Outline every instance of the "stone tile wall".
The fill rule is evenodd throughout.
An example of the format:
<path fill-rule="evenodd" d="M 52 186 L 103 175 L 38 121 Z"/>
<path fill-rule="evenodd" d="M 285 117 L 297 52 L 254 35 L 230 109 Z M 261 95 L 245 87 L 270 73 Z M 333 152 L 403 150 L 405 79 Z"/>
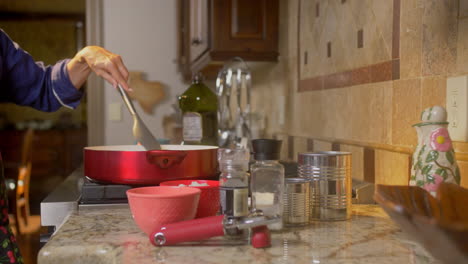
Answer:
<path fill-rule="evenodd" d="M 253 110 L 265 114 L 267 121 L 266 136 L 284 139 L 283 158 L 296 159 L 298 152 L 338 149 L 353 152 L 353 177 L 377 183 L 394 184 L 408 184 L 411 153 L 417 142 L 417 136 L 411 125 L 418 122 L 421 110 L 434 105 L 445 105 L 446 81 L 448 77 L 468 74 L 468 3 L 462 0 L 354 0 L 347 1 L 307 0 L 280 1 L 280 62 L 275 64 L 265 64 L 254 68 Z M 462 175 L 462 185 L 468 188 L 468 142 L 454 142 Z M 278 122 L 279 118 L 277 103 L 280 96 L 286 96 L 286 120 L 283 124 Z"/>

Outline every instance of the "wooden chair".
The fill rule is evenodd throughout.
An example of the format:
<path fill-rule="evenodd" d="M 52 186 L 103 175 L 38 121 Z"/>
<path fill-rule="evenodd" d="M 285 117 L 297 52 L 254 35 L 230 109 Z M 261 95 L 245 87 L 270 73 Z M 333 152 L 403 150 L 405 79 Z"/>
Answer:
<path fill-rule="evenodd" d="M 28 129 L 24 136 L 22 145 L 21 162 L 18 168 L 18 174 L 14 191 L 14 199 L 11 199 L 12 204 L 9 205 L 13 214 L 10 215 L 10 224 L 15 234 L 25 234 L 37 232 L 40 228 L 40 215 L 30 215 L 29 198 L 29 192 L 30 182 L 32 163 L 31 164 L 32 156 L 32 147 L 34 135 L 34 130 Z"/>

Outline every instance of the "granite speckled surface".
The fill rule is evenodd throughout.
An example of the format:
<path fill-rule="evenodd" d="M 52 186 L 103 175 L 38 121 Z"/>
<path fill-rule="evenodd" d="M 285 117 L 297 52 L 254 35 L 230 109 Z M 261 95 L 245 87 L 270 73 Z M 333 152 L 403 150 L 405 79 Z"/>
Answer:
<path fill-rule="evenodd" d="M 214 238 L 201 244 L 157 248 L 151 245 L 145 234 L 139 230 L 133 221 L 128 208 L 110 209 L 87 209 L 72 213 L 66 222 L 41 250 L 38 256 L 38 264 L 67 263 L 169 263 L 174 264 L 201 263 L 205 264 L 216 263 L 380 263 L 439 263 L 417 244 L 408 239 L 377 205 L 353 205 L 353 216 L 349 221 L 327 222 L 315 222 L 307 227 L 286 229 L 282 232 L 272 233 L 272 247 L 265 249 L 255 249 L 243 241 L 230 241 L 223 238 Z"/>

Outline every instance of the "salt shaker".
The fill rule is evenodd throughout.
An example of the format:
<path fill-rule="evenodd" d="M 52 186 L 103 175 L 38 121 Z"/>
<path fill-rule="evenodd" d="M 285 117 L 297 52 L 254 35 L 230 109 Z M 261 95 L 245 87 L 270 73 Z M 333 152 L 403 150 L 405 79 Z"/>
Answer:
<path fill-rule="evenodd" d="M 221 214 L 225 215 L 225 219 L 228 223 L 233 222 L 249 215 L 248 200 L 248 174 L 247 174 L 250 155 L 247 149 L 218 149 L 218 159 L 221 173 L 219 182 L 220 194 Z M 228 234 L 226 235 L 242 235 L 240 234 Z"/>
<path fill-rule="evenodd" d="M 284 175 L 284 167 L 278 161 L 282 142 L 280 140 L 266 139 L 258 139 L 252 140 L 253 156 L 255 161 L 251 166 L 251 175 L 252 213 L 259 213 L 260 210 L 265 216 L 282 216 L 283 212 Z M 283 225 L 282 221 L 267 226 L 272 230 L 278 230 L 282 229 Z"/>

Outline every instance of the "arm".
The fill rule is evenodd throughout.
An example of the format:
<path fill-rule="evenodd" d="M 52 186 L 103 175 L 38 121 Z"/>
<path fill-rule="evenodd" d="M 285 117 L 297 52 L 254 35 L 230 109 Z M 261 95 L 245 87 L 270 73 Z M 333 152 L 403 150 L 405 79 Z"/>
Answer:
<path fill-rule="evenodd" d="M 84 48 L 74 56 L 67 65 L 67 69 L 69 74 L 70 80 L 78 90 L 84 83 L 91 72 L 94 71 L 97 75 L 102 77 L 115 87 L 119 84 L 126 90 L 130 89 L 127 82 L 129 74 L 128 71 L 119 55 L 112 53 L 98 46 L 89 46 Z"/>
<path fill-rule="evenodd" d="M 63 106 L 70 108 L 75 108 L 79 103 L 82 96 L 82 91 L 78 89 L 83 85 L 92 70 L 115 86 L 119 82 L 125 89 L 130 90 L 126 82 L 128 78 L 128 72 L 120 57 L 100 47 L 94 46 L 87 47 L 78 52 L 73 59 L 60 61 L 56 64 L 52 66 L 45 66 L 40 62 L 35 62 L 32 57 L 15 43 L 0 29 L 0 90 L 0 101 L 11 102 L 21 105 L 26 105 L 44 111 L 54 111 Z"/>
<path fill-rule="evenodd" d="M 0 29 L 0 101 L 5 102 L 11 102 L 20 105 L 30 106 L 36 109 L 44 111 L 54 111 L 63 106 L 73 108 L 78 105 L 83 92 L 76 90 L 68 77 L 68 73 L 66 67 L 68 60 L 60 61 L 53 66 L 44 66 L 42 62 L 35 62 L 32 57 L 15 43 Z"/>

